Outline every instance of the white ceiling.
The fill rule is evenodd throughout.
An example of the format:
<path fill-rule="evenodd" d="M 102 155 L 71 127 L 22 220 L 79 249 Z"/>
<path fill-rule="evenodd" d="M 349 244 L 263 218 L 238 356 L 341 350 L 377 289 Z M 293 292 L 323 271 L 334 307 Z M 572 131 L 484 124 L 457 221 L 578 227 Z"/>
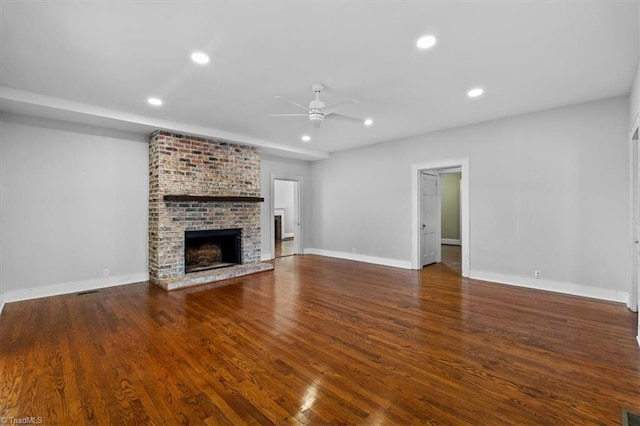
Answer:
<path fill-rule="evenodd" d="M 306 159 L 325 158 L 331 152 L 523 113 L 629 93 L 638 60 L 638 3 L 634 1 L 248 1 L 74 1 L 1 1 L 1 35 L 0 104 L 1 110 L 139 131 L 163 128 L 265 146 L 268 152 Z M 312 97 L 311 84 L 322 82 L 327 88 L 322 97 L 327 104 L 355 98 L 360 102 L 341 111 L 348 115 L 374 118 L 374 126 L 367 128 L 353 123 L 328 120 L 317 130 L 304 118 L 271 118 L 266 114 L 299 112 L 293 106 L 273 98 L 277 94 L 307 106 Z M 415 40 L 426 33 L 437 36 L 438 44 L 428 52 L 416 49 Z M 209 53 L 212 63 L 198 67 L 188 59 L 194 50 Z M 479 99 L 468 99 L 465 92 L 475 86 L 484 86 L 485 94 Z M 161 97 L 165 104 L 158 109 L 145 103 L 149 96 Z M 313 139 L 307 144 L 299 139 L 305 133 Z"/>

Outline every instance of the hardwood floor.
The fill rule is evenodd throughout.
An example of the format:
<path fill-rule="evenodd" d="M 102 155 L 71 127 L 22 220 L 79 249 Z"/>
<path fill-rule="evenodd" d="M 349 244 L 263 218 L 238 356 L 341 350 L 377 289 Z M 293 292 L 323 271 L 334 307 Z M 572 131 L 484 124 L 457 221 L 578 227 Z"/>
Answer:
<path fill-rule="evenodd" d="M 167 293 L 145 283 L 110 288 L 83 295 L 67 295 L 7 304 L 0 320 L 0 417 L 41 417 L 44 424 L 168 424 L 480 424 L 497 425 L 520 424 L 621 424 L 621 408 L 640 412 L 640 351 L 635 340 L 636 316 L 620 304 L 463 279 L 445 263 L 413 271 L 308 255 L 277 258 L 275 271 L 226 281 L 228 285 L 204 286 Z"/>
<path fill-rule="evenodd" d="M 461 246 L 449 245 L 441 245 L 441 263 L 446 267 L 452 272 L 461 275 L 462 271 L 461 260 Z"/>
<path fill-rule="evenodd" d="M 288 239 L 284 240 L 280 239 L 275 241 L 275 246 L 274 244 L 275 252 L 275 257 L 277 258 L 286 256 L 290 256 L 295 254 L 294 245 L 294 239 Z"/>

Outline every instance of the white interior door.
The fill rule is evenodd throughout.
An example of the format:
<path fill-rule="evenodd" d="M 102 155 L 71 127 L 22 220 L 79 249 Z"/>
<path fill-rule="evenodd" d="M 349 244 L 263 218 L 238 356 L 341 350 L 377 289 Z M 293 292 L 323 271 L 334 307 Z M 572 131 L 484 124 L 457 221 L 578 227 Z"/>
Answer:
<path fill-rule="evenodd" d="M 631 188 L 632 211 L 632 229 L 634 242 L 633 247 L 633 252 L 631 288 L 629 290 L 629 302 L 627 305 L 632 311 L 636 312 L 640 311 L 640 146 L 638 140 L 638 113 L 636 113 L 631 130 L 631 152 L 632 156 L 631 171 L 631 178 L 632 184 Z M 636 330 L 636 339 L 640 347 L 640 313 L 638 316 L 638 327 Z"/>
<path fill-rule="evenodd" d="M 632 165 L 632 179 L 634 183 L 632 187 L 632 237 L 634 241 L 632 252 L 632 271 L 630 291 L 628 307 L 631 311 L 638 311 L 638 284 L 640 281 L 640 197 L 640 182 L 638 174 L 640 167 L 638 163 L 639 158 L 638 146 L 637 141 L 633 141 L 633 152 L 635 159 L 635 164 Z"/>
<path fill-rule="evenodd" d="M 438 191 L 438 175 L 422 172 L 421 177 L 421 227 L 420 231 L 421 245 L 421 265 L 423 266 L 438 262 L 438 258 L 440 242 L 439 232 Z"/>
<path fill-rule="evenodd" d="M 633 311 L 638 312 L 640 304 L 640 157 L 639 134 L 639 112 L 636 112 L 630 131 L 630 157 L 631 161 L 630 165 L 631 171 L 630 179 L 631 183 L 630 188 L 632 225 L 631 229 L 632 237 L 632 278 L 630 283 L 629 300 L 627 304 L 628 308 Z M 638 317 L 638 326 L 636 339 L 640 347 L 640 314 Z"/>
<path fill-rule="evenodd" d="M 638 142 L 638 115 L 637 113 L 630 131 L 630 135 L 629 148 L 631 161 L 630 162 L 630 191 L 631 207 L 630 211 L 631 215 L 632 263 L 631 278 L 629 296 L 627 307 L 633 311 L 638 311 L 639 298 L 640 266 L 640 162 L 640 148 Z M 639 319 L 639 330 L 640 328 L 640 317 Z"/>
<path fill-rule="evenodd" d="M 638 130 L 637 126 L 631 140 L 633 161 L 632 168 L 632 179 L 633 183 L 632 194 L 632 228 L 634 242 L 633 247 L 632 270 L 632 279 L 630 289 L 629 301 L 628 306 L 630 310 L 637 312 L 640 304 L 639 286 L 640 280 L 640 148 L 638 144 Z M 640 316 L 639 319 L 639 329 L 638 334 L 640 337 Z"/>

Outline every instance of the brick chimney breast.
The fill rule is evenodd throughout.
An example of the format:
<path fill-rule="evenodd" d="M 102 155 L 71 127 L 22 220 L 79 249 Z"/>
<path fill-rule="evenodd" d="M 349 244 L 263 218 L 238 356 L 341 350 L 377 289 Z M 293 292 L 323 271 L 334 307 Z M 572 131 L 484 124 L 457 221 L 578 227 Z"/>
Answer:
<path fill-rule="evenodd" d="M 170 290 L 272 269 L 272 263 L 261 263 L 260 219 L 261 203 L 253 201 L 243 201 L 249 199 L 261 199 L 261 160 L 259 148 L 156 130 L 150 137 L 149 154 L 149 273 L 151 281 L 162 288 Z M 219 270 L 185 274 L 184 242 L 185 231 L 241 228 L 242 264 Z M 215 200 L 215 197 L 224 197 L 226 201 L 201 201 L 208 198 Z"/>

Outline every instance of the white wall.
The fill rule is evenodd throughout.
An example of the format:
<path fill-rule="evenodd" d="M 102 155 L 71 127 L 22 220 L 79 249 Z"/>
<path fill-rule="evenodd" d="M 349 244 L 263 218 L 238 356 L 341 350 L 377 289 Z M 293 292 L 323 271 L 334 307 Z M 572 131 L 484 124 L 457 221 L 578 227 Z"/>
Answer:
<path fill-rule="evenodd" d="M 148 276 L 147 264 L 148 238 L 148 136 L 21 116 L 4 114 L 0 144 L 0 178 L 2 185 L 0 196 L 0 280 L 6 302 L 145 280 Z M 103 269 L 109 269 L 109 277 L 103 277 Z"/>
<path fill-rule="evenodd" d="M 64 293 L 148 280 L 148 136 L 144 135 L 3 113 L 0 121 L 0 303 Z M 270 258 L 270 239 L 271 225 L 269 215 L 271 174 L 303 178 L 303 231 L 305 227 L 304 215 L 309 198 L 307 187 L 310 170 L 309 162 L 265 156 L 262 165 L 262 189 L 265 202 L 262 207 L 262 253 Z M 109 269 L 109 277 L 103 277 L 103 269 Z"/>
<path fill-rule="evenodd" d="M 282 226 L 283 238 L 285 234 L 294 234 L 294 218 L 295 214 L 294 207 L 294 182 L 285 180 L 276 180 L 274 183 L 274 206 L 275 210 L 280 209 L 284 211 L 284 218 Z"/>
<path fill-rule="evenodd" d="M 281 158 L 263 155 L 262 160 L 262 195 L 265 199 L 261 211 L 261 243 L 262 260 L 272 259 L 271 246 L 271 231 L 273 227 L 269 209 L 271 205 L 271 176 L 281 177 L 297 177 L 302 178 L 301 184 L 302 198 L 301 204 L 302 216 L 302 237 L 300 242 L 299 240 L 300 247 L 305 247 L 306 236 L 308 233 L 308 217 L 310 198 L 310 190 L 309 186 L 310 178 L 310 162 L 304 161 Z"/>
<path fill-rule="evenodd" d="M 629 103 L 639 105 L 637 82 L 631 100 L 623 97 L 510 118 L 334 154 L 331 159 L 314 163 L 264 156 L 262 164 L 262 258 L 270 257 L 270 176 L 297 176 L 303 178 L 303 247 L 331 252 L 409 263 L 411 258 L 411 164 L 465 157 L 470 158 L 471 275 L 479 277 L 624 301 L 630 277 L 630 257 L 628 252 L 629 212 L 627 141 Z M 148 155 L 147 136 L 6 114 L 0 119 L 0 302 L 36 297 L 143 280 L 147 277 Z M 541 269 L 543 280 L 532 281 L 533 269 Z M 109 269 L 110 277 L 102 277 L 103 269 Z"/>
<path fill-rule="evenodd" d="M 330 159 L 313 163 L 311 167 L 311 201 L 308 228 L 311 232 L 305 246 L 314 251 L 361 255 L 405 264 L 411 260 L 411 164 L 468 157 L 470 184 L 470 276 L 510 283 L 615 300 L 625 301 L 628 290 L 630 259 L 628 252 L 629 210 L 627 139 L 629 98 L 619 97 L 605 100 L 469 126 L 334 154 Z M 533 280 L 534 269 L 541 269 L 542 279 Z"/>

